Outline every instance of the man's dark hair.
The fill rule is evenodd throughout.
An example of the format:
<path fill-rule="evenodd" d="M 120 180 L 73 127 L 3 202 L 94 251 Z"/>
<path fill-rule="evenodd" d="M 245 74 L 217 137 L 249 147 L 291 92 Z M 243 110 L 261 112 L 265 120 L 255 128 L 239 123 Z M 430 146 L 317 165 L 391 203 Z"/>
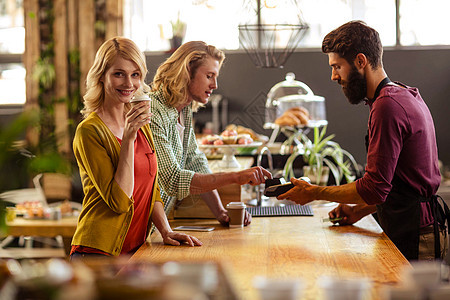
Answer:
<path fill-rule="evenodd" d="M 327 34 L 324 39 L 322 45 L 322 53 L 337 53 L 351 64 L 352 64 L 357 54 L 362 53 L 366 56 L 372 69 L 376 69 L 380 66 L 382 66 L 382 58 L 383 50 L 379 35 L 377 31 L 367 25 L 362 21 L 351 21 L 344 24 Z"/>

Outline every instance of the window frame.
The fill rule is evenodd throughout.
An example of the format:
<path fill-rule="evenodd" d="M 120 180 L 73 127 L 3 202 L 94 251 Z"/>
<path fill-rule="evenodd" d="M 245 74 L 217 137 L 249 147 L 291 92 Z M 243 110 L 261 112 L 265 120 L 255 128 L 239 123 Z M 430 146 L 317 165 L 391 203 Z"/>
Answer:
<path fill-rule="evenodd" d="M 450 45 L 444 45 L 446 44 L 438 45 L 401 45 L 400 16 L 400 4 L 401 0 L 395 0 L 395 24 L 396 28 L 395 45 L 391 46 L 385 46 L 382 48 L 386 51 L 395 50 L 431 50 L 440 49 L 445 50 L 450 49 Z M 0 53 L 0 64 L 4 64 L 13 63 L 23 64 L 23 54 L 9 53 Z M 303 47 L 299 48 L 295 48 L 294 52 L 312 52 L 321 51 L 321 47 Z M 223 51 L 226 53 L 241 54 L 245 54 L 246 50 L 242 48 L 237 49 L 224 49 Z M 167 52 L 162 50 L 156 51 L 148 50 L 144 51 L 145 55 L 163 55 Z M 0 110 L 4 111 L 4 108 L 18 107 L 22 107 L 24 104 L 0 104 Z"/>

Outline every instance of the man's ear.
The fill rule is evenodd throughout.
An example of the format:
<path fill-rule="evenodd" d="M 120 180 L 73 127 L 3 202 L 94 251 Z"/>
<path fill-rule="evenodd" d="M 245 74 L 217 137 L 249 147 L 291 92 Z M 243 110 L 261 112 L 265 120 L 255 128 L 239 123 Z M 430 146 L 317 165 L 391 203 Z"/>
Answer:
<path fill-rule="evenodd" d="M 362 53 L 358 53 L 354 61 L 354 63 L 358 70 L 359 69 L 363 69 L 367 66 L 368 62 L 368 60 L 366 56 Z"/>

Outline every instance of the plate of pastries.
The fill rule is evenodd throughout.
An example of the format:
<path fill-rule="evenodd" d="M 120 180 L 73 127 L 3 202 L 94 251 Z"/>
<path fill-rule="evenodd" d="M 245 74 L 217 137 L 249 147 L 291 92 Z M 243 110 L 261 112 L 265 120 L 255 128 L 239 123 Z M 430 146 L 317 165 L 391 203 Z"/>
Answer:
<path fill-rule="evenodd" d="M 211 146 L 225 146 L 229 145 L 231 147 L 247 147 L 258 146 L 267 141 L 267 137 L 260 135 L 256 133 L 250 129 L 240 125 L 230 124 L 219 134 L 207 135 L 201 138 L 199 144 L 204 147 Z"/>
<path fill-rule="evenodd" d="M 232 148 L 236 149 L 238 154 L 251 154 L 256 151 L 256 149 L 264 143 L 268 141 L 268 137 L 256 133 L 251 129 L 240 125 L 230 124 L 219 134 L 206 135 L 199 139 L 199 148 L 210 158 L 221 158 L 221 149 L 224 150 L 228 148 Z"/>

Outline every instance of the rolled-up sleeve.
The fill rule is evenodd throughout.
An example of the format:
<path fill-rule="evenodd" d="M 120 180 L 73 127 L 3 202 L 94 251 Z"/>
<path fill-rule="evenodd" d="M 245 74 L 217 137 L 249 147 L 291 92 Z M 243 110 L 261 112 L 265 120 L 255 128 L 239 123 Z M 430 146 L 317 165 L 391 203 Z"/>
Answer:
<path fill-rule="evenodd" d="M 85 173 L 84 180 L 90 181 L 84 183 L 85 193 L 98 193 L 97 197 L 101 197 L 111 210 L 117 213 L 124 213 L 129 211 L 134 201 L 126 195 L 114 178 L 115 171 L 116 167 L 106 148 L 111 149 L 114 147 L 110 145 L 104 145 L 110 141 L 100 137 L 104 134 L 98 131 L 92 126 L 80 126 L 77 130 L 74 139 L 74 153 L 82 173 Z M 95 189 L 85 188 L 90 186 L 93 185 Z M 94 194 L 92 197 L 96 197 Z"/>

